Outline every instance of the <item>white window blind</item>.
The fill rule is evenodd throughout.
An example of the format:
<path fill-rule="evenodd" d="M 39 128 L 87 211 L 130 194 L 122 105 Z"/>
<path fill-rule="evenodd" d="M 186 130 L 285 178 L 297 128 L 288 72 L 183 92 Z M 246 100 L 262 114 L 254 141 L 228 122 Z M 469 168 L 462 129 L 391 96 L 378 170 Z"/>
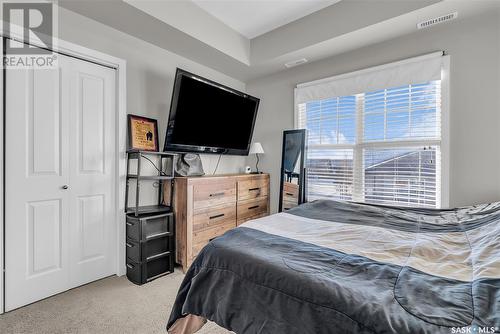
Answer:
<path fill-rule="evenodd" d="M 412 147 L 389 149 L 364 149 L 364 197 L 365 201 L 371 203 L 388 204 L 392 203 L 405 206 L 436 207 L 438 191 L 437 173 L 436 168 L 439 155 L 439 148 L 434 146 L 420 148 Z"/>
<path fill-rule="evenodd" d="M 376 68 L 340 76 L 340 81 L 350 89 L 339 89 L 334 77 L 296 88 L 296 126 L 308 130 L 308 153 L 306 165 L 308 170 L 307 195 L 309 200 L 325 198 L 360 201 L 371 203 L 402 206 L 441 207 L 441 145 L 442 141 L 441 88 L 441 74 L 435 67 L 437 63 L 441 69 L 441 55 L 434 54 Z M 340 91 L 357 92 L 349 95 L 334 95 Z M 401 81 L 406 83 L 398 86 L 383 86 Z M 418 72 L 413 83 L 410 76 Z M 391 78 L 395 75 L 400 75 L 405 79 Z M 374 89 L 367 91 L 359 91 L 367 87 Z M 415 69 L 420 67 L 425 75 Z M 405 63 L 409 68 L 405 73 Z M 318 94 L 312 88 L 318 88 Z M 324 95 L 329 91 L 330 96 Z M 305 87 L 306 92 L 300 90 Z"/>
<path fill-rule="evenodd" d="M 308 152 L 308 161 L 307 165 L 308 171 L 308 199 L 313 200 L 323 198 L 328 198 L 346 200 L 352 200 L 354 183 L 353 176 L 353 149 L 335 149 L 331 150 L 325 149 L 323 150 L 312 150 Z"/>

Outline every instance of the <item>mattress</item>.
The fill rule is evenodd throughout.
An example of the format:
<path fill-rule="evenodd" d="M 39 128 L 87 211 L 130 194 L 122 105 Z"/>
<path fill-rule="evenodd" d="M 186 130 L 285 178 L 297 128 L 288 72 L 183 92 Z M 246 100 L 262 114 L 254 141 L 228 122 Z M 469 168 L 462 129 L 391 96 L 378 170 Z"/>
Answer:
<path fill-rule="evenodd" d="M 212 241 L 202 250 L 189 269 L 180 288 L 167 325 L 169 333 L 195 333 L 207 319 L 237 333 L 419 333 L 500 333 L 500 202 L 448 210 L 395 208 L 355 203 L 320 200 L 299 206 L 289 211 L 250 221 Z"/>

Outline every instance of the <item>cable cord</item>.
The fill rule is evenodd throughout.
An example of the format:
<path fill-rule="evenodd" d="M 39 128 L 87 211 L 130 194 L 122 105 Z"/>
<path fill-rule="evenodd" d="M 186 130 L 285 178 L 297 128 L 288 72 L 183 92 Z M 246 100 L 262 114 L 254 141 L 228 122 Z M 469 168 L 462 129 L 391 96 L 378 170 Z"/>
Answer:
<path fill-rule="evenodd" d="M 158 168 L 154 162 L 152 160 L 145 156 L 142 155 L 140 156 L 150 162 L 151 165 L 159 172 L 161 176 L 168 176 L 165 172 Z M 161 184 L 162 183 L 157 181 L 153 183 L 153 187 L 156 188 L 160 188 Z M 161 203 L 165 203 L 165 197 L 164 199 L 165 194 L 163 192 L 162 194 L 163 199 L 162 197 Z"/>
<path fill-rule="evenodd" d="M 218 168 L 222 155 L 223 154 L 220 154 L 215 168 L 212 174 L 212 175 L 216 175 L 215 174 Z"/>
<path fill-rule="evenodd" d="M 142 158 L 143 158 L 150 162 L 153 167 L 159 172 L 161 176 L 167 176 L 167 174 L 156 166 L 156 165 L 152 160 L 145 156 L 142 156 Z"/>

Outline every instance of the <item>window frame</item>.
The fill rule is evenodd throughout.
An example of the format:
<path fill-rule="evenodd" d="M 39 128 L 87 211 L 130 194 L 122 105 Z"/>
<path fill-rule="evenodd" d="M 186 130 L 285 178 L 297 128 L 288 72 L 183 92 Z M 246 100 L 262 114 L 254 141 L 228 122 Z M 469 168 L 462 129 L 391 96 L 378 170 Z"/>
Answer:
<path fill-rule="evenodd" d="M 363 185 L 364 181 L 363 158 L 364 149 L 369 148 L 388 148 L 411 147 L 419 147 L 432 145 L 436 145 L 440 147 L 440 165 L 436 167 L 436 174 L 440 186 L 436 190 L 439 194 L 436 199 L 437 208 L 449 208 L 450 204 L 449 191 L 449 179 L 450 175 L 449 170 L 450 135 L 449 122 L 449 101 L 450 59 L 450 55 L 442 55 L 441 84 L 441 140 L 415 140 L 373 141 L 365 142 L 361 140 L 364 135 L 363 112 L 364 112 L 360 96 L 365 93 L 356 94 L 356 141 L 352 144 L 333 144 L 313 145 L 325 149 L 353 149 L 353 188 L 352 201 L 364 202 Z M 374 67 L 367 69 L 339 75 L 319 80 L 320 81 L 330 81 L 355 75 L 360 72 L 390 66 L 395 63 L 391 63 Z M 299 130 L 299 105 L 297 102 L 297 88 L 294 89 L 294 128 Z M 312 147 L 308 144 L 306 139 L 306 152 Z M 404 61 L 399 61 L 398 63 L 404 63 Z"/>

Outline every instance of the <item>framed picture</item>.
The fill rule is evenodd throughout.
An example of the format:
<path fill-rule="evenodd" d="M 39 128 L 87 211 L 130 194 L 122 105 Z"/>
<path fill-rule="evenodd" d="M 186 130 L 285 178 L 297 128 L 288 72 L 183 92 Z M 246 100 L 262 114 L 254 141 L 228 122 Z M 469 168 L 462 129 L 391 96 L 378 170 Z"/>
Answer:
<path fill-rule="evenodd" d="M 128 122 L 128 151 L 159 151 L 158 135 L 158 131 L 157 120 L 141 116 L 133 115 L 129 113 L 127 118 Z"/>

